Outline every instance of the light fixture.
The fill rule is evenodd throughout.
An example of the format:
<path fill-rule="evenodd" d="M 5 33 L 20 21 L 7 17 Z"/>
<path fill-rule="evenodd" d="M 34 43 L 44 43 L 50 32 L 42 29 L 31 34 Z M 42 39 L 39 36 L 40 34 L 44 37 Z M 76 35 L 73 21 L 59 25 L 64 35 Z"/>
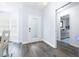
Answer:
<path fill-rule="evenodd" d="M 44 1 L 43 4 L 45 6 L 49 3 L 46 1 Z"/>
<path fill-rule="evenodd" d="M 47 3 L 48 2 L 43 2 L 43 6 L 44 4 L 46 7 Z"/>

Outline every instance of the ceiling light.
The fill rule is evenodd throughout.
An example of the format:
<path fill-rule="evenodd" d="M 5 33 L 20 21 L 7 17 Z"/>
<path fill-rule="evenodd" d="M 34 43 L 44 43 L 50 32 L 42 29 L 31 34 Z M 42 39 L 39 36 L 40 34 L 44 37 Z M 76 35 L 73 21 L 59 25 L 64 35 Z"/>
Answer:
<path fill-rule="evenodd" d="M 48 3 L 49 2 L 43 2 L 43 4 L 45 7 Z"/>

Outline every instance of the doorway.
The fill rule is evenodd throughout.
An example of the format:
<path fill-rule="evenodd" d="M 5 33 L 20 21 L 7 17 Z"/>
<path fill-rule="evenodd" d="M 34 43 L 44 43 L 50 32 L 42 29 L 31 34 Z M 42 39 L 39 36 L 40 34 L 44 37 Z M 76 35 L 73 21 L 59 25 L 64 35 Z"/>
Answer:
<path fill-rule="evenodd" d="M 28 31 L 29 29 L 28 34 L 28 38 L 30 42 L 33 42 L 40 41 L 42 37 L 42 33 L 40 32 L 42 32 L 42 28 L 41 23 L 42 25 L 41 18 L 40 16 L 29 16 L 28 25 Z"/>
<path fill-rule="evenodd" d="M 69 21 L 69 15 L 65 15 L 60 17 L 61 18 L 60 21 L 60 25 L 61 23 L 60 28 L 60 34 L 61 40 L 65 40 L 66 38 L 68 41 L 70 36 L 69 35 L 70 26 Z"/>

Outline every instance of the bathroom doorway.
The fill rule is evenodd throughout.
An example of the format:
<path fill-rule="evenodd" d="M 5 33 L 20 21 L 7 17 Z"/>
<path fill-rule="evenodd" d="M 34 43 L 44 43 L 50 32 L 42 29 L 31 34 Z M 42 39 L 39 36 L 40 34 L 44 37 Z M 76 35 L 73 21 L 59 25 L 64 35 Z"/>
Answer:
<path fill-rule="evenodd" d="M 63 15 L 65 16 L 61 16 L 60 19 L 60 39 L 63 40 L 69 40 L 70 36 L 69 35 L 70 30 L 69 32 L 70 28 L 70 26 L 69 22 L 70 24 L 69 19 L 69 15 Z"/>

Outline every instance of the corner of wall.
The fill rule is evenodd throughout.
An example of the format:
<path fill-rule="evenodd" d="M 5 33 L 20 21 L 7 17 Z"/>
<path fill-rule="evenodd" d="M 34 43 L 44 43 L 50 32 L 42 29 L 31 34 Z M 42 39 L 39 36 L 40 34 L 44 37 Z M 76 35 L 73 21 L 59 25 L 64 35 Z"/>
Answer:
<path fill-rule="evenodd" d="M 43 38 L 43 42 L 44 42 L 50 46 L 54 48 L 57 48 L 55 45 L 49 42 L 44 39 Z"/>

